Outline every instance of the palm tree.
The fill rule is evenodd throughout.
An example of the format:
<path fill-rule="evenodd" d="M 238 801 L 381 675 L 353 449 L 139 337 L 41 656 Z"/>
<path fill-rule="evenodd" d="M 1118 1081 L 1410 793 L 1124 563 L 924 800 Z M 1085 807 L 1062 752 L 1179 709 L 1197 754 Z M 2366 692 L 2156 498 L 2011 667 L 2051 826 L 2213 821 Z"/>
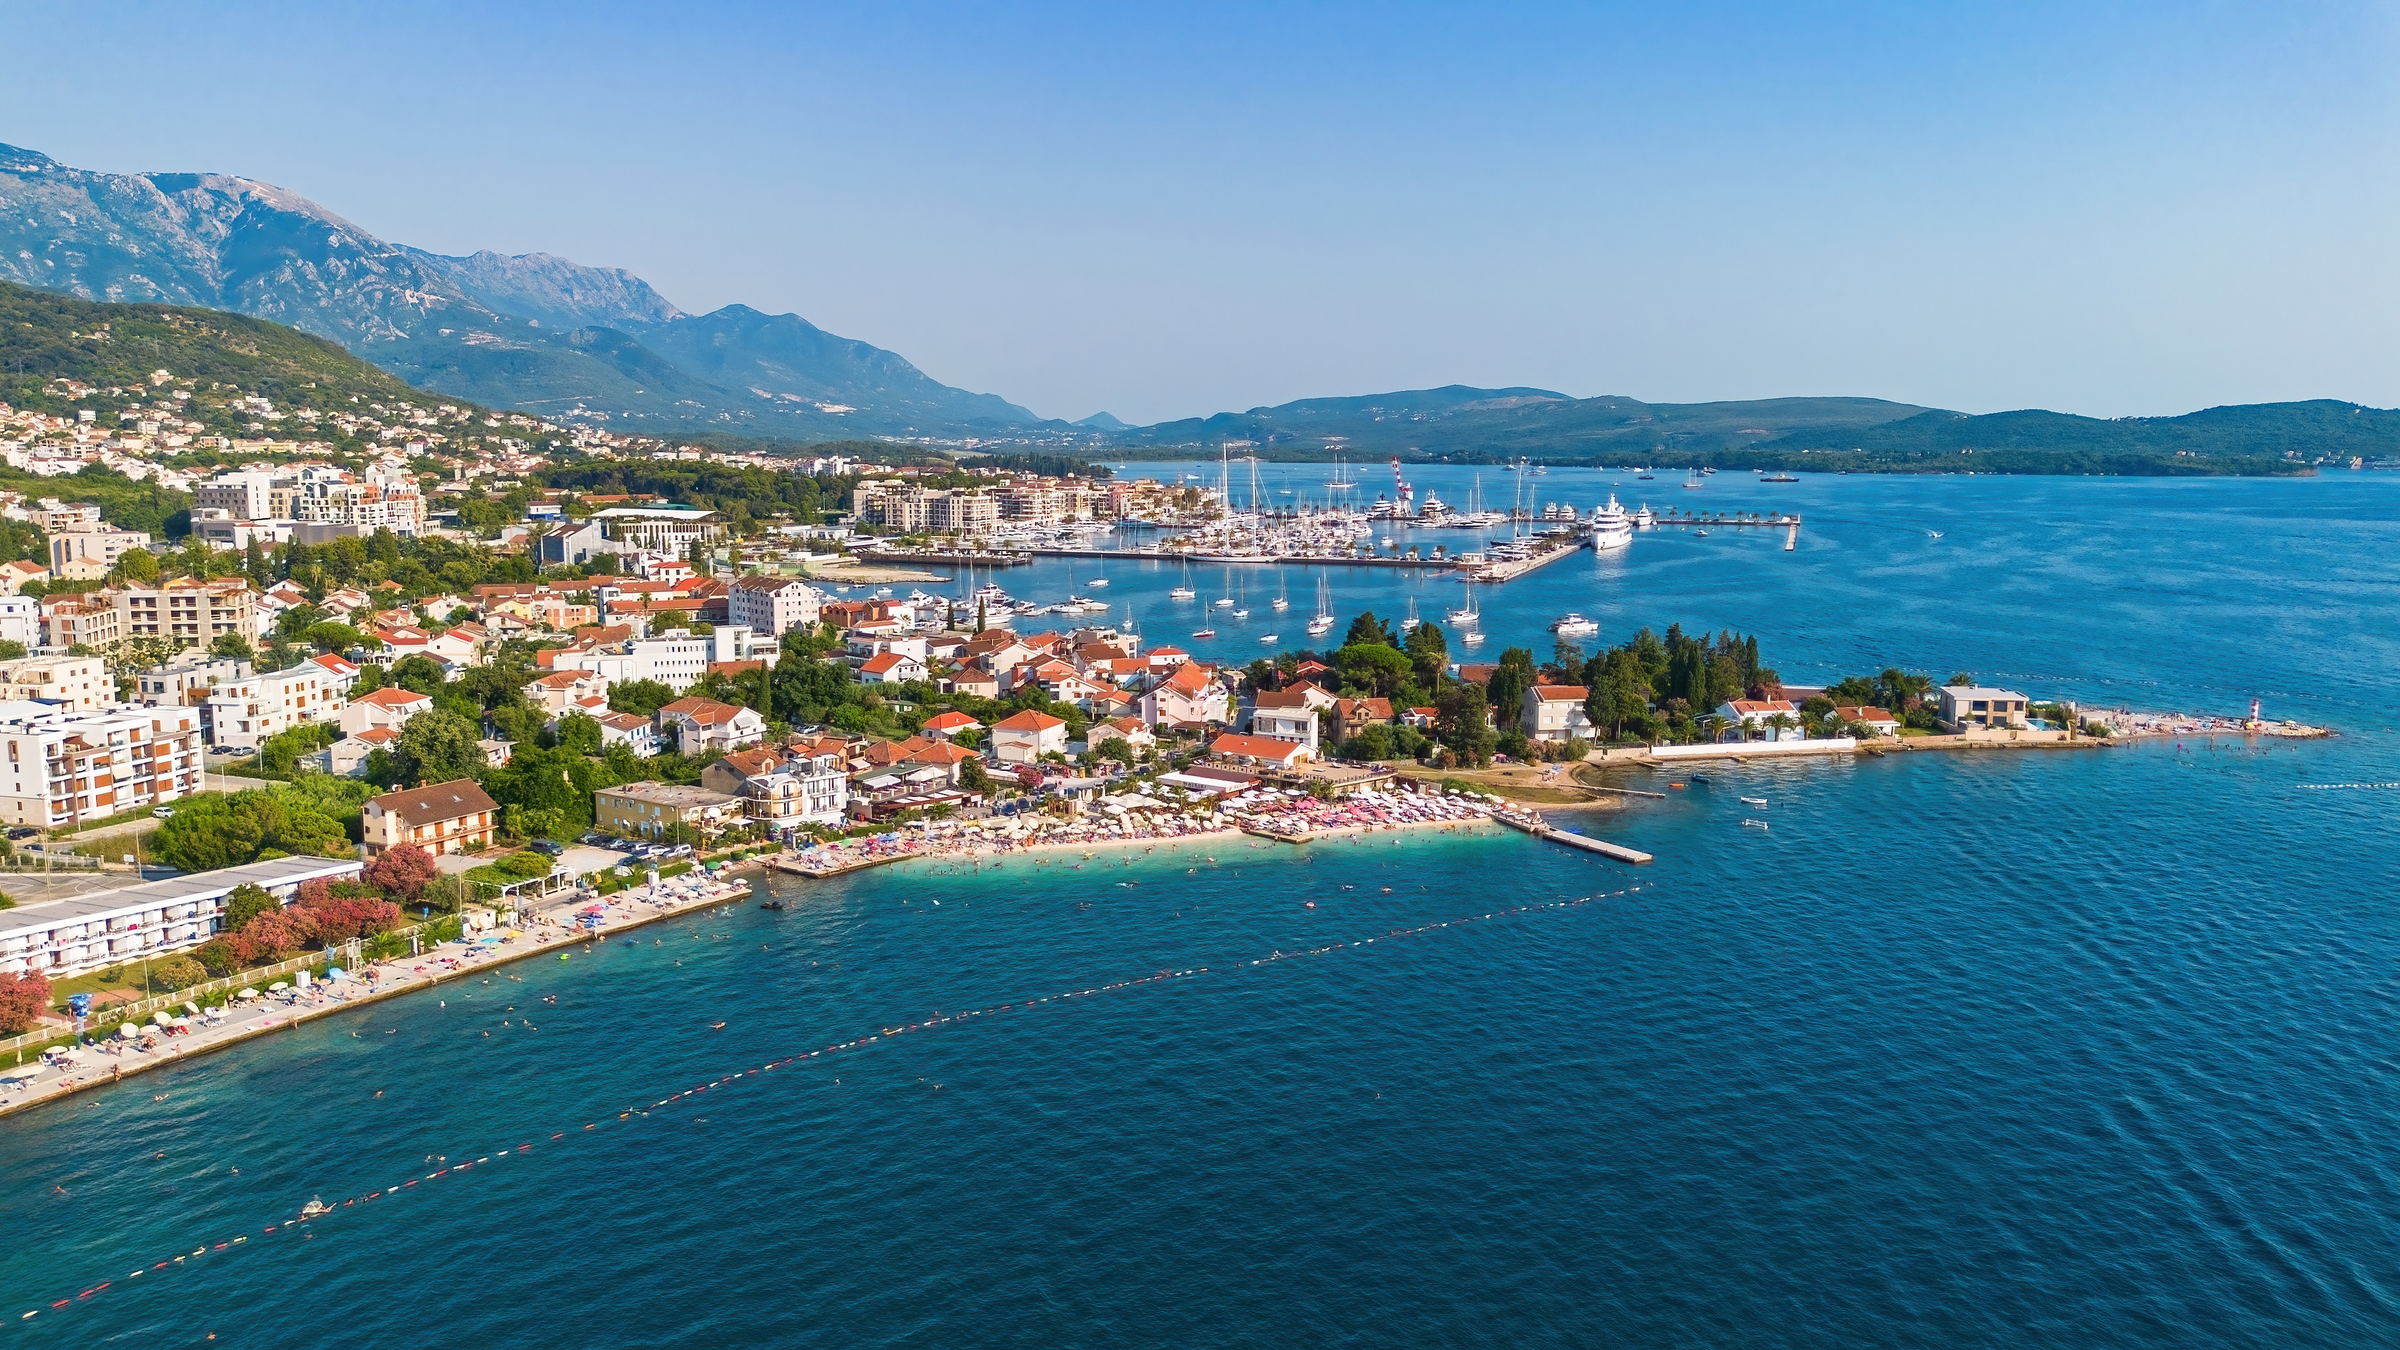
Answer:
<path fill-rule="evenodd" d="M 1775 733 L 1772 739 L 1780 742 L 1783 738 L 1783 732 L 1798 725 L 1795 719 L 1787 713 L 1777 712 L 1765 720 L 1765 725 Z"/>

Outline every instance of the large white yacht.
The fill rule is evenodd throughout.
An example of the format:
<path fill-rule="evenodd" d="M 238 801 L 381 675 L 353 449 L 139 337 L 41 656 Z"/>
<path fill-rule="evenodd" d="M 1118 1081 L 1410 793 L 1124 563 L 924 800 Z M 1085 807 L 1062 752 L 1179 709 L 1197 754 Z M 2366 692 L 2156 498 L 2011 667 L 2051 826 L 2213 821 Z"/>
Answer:
<path fill-rule="evenodd" d="M 1633 522 L 1612 493 L 1604 506 L 1597 508 L 1591 519 L 1592 526 L 1591 545 L 1595 552 L 1623 548 L 1629 544 L 1633 535 Z"/>

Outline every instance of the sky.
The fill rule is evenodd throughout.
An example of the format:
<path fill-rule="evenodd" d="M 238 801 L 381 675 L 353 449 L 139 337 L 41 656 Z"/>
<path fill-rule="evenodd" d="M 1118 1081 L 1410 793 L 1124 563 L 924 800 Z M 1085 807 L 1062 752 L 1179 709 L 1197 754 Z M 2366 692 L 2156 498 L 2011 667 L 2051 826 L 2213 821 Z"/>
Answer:
<path fill-rule="evenodd" d="M 0 139 L 90 170 L 231 172 L 293 188 L 381 237 L 443 253 L 543 251 L 635 272 L 690 313 L 739 302 L 898 351 L 935 378 L 1070 419 L 1104 410 L 1139 424 L 1300 399 L 1464 383 L 1672 401 L 1853 394 L 1980 412 L 2038 406 L 2107 417 L 2316 396 L 2400 405 L 2400 8 L 2390 4 L 1123 6 L 452 4 L 0 4 L 13 53 L 0 86 Z"/>

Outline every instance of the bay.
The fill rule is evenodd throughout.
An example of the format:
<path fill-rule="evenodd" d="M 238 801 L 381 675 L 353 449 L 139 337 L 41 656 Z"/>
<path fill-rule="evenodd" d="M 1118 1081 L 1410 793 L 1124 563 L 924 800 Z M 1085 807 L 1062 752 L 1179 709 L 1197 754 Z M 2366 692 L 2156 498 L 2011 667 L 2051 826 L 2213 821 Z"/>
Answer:
<path fill-rule="evenodd" d="M 2396 480 L 2353 473 L 2290 481 L 1813 477 L 1788 485 L 1552 469 L 1537 495 L 1588 507 L 1612 486 L 1633 502 L 1804 513 L 1797 549 L 1764 531 L 1648 532 L 1611 557 L 1579 556 L 1481 596 L 1491 644 L 1548 648 L 1547 619 L 1580 609 L 1615 643 L 1641 625 L 1744 630 L 1795 684 L 1900 665 L 2104 704 L 2291 717 L 2340 729 L 2330 742 L 2173 741 L 2084 753 L 1933 755 L 1745 767 L 1586 826 L 1659 855 L 1637 871 L 1497 832 L 1373 836 L 1294 849 L 1227 842 L 972 871 L 917 864 L 789 891 L 795 912 L 733 908 L 326 1022 L 0 1124 L 0 1317 L 23 1344 L 182 1343 L 845 1344 L 2367 1345 L 2400 1336 L 2392 814 L 2400 772 L 2393 712 Z M 1108 569 L 1148 639 L 1247 660 L 1262 631 L 1212 650 L 1191 639 L 1163 566 Z M 1337 612 L 1440 613 L 1457 587 L 1376 569 L 1333 569 Z M 730 1082 L 663 1109 L 667 1094 L 882 1029 L 1006 1004 L 1008 1008 Z M 1052 560 L 1000 576 L 1020 596 L 1059 599 L 1089 568 Z M 421 1180 L 290 1237 L 279 1226 L 303 1201 L 387 1190 Z M 1474 470 L 1411 467 L 1412 478 L 1458 502 Z M 1166 972 L 1193 973 L 1026 1008 L 1027 1000 Z M 1322 480 L 1323 466 L 1265 466 L 1268 490 Z M 1737 794 L 1767 797 L 1770 831 L 1743 830 Z M 1285 581 L 1304 619 L 1314 574 Z"/>

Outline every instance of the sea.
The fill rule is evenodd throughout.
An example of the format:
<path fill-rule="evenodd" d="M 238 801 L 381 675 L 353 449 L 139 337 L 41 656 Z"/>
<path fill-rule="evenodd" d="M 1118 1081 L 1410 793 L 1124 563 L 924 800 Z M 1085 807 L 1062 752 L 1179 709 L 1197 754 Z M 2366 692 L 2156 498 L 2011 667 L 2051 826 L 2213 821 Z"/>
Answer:
<path fill-rule="evenodd" d="M 1638 869 L 1494 829 L 1384 833 L 1289 847 L 1247 838 L 877 870 L 832 883 L 768 883 L 791 910 L 734 905 L 510 966 L 0 1121 L 0 1335 L 25 1346 L 1378 1346 L 1843 1347 L 2386 1346 L 2400 1343 L 2400 943 L 2393 903 L 2400 781 L 2400 476 L 2344 472 L 2286 480 L 1801 475 L 1799 483 L 1558 469 L 1534 478 L 1440 466 L 1407 471 L 1442 497 L 1802 513 L 1801 530 L 1651 530 L 1618 554 L 1575 557 L 1479 597 L 1489 644 L 1549 650 L 1548 622 L 1574 609 L 1618 643 L 1642 626 L 1755 633 L 1765 660 L 1794 685 L 1897 666 L 2106 707 L 2288 718 L 2337 730 L 2324 741 L 2189 737 L 2096 751 L 1901 755 L 1715 766 L 1576 826 L 1657 855 Z M 1104 595 L 1146 635 L 1228 661 L 1302 644 L 1319 572 L 1258 566 L 1196 577 L 1201 602 L 1170 601 L 1181 568 L 1049 561 L 998 576 L 1018 596 Z M 1325 569 L 1337 613 L 1441 617 L 1458 585 L 1393 570 Z M 1323 500 L 1326 466 L 1260 465 L 1261 493 Z M 1191 639 L 1219 588 L 1239 589 L 1253 617 Z M 291 1227 L 312 1197 L 335 1213 Z"/>

